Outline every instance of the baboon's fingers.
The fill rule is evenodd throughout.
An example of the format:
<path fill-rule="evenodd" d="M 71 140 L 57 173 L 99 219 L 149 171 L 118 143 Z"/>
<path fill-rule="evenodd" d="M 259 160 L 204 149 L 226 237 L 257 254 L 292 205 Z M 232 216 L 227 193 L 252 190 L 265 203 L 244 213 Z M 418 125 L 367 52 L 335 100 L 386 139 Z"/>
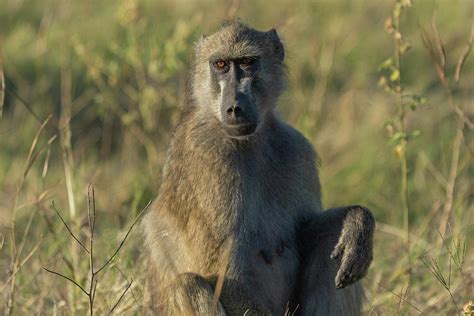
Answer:
<path fill-rule="evenodd" d="M 345 253 L 343 257 L 342 262 L 335 279 L 336 288 L 343 288 L 354 283 L 364 277 L 367 273 L 369 267 L 372 260 L 371 255 L 367 256 L 356 251 L 351 251 Z"/>
<path fill-rule="evenodd" d="M 336 281 L 336 288 L 343 288 L 351 283 L 353 276 L 352 270 L 354 269 L 355 265 L 354 255 L 347 253 L 345 253 L 341 261 L 341 265 L 337 273 L 335 283 Z"/>
<path fill-rule="evenodd" d="M 342 255 L 343 255 L 345 246 L 344 241 L 343 243 L 341 239 L 337 244 L 332 252 L 331 251 L 330 258 L 333 259 L 341 259 Z"/>

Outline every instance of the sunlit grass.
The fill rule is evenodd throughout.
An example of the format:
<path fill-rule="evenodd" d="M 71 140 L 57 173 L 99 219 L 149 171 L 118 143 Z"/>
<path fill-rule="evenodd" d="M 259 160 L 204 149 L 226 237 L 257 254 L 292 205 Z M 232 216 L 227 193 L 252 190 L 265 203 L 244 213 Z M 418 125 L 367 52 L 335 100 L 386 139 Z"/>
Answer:
<path fill-rule="evenodd" d="M 112 255 L 141 209 L 154 198 L 171 135 L 183 97 L 193 42 L 202 33 L 210 33 L 225 19 L 237 15 L 262 30 L 276 27 L 286 46 L 289 86 L 279 108 L 281 115 L 303 132 L 317 148 L 321 161 L 321 177 L 325 207 L 361 203 L 372 209 L 378 222 L 375 243 L 374 262 L 364 283 L 367 291 L 366 314 L 459 314 L 473 296 L 474 274 L 472 181 L 474 174 L 472 155 L 474 148 L 471 122 L 474 114 L 474 67 L 472 51 L 465 59 L 459 82 L 456 78 L 459 60 L 464 53 L 472 33 L 473 1 L 417 1 L 401 15 L 402 37 L 410 42 L 411 49 L 403 54 L 398 76 L 393 70 L 394 63 L 380 67 L 394 51 L 393 39 L 386 31 L 386 20 L 393 12 L 395 1 L 273 1 L 235 1 L 231 3 L 211 1 L 105 1 L 95 2 L 35 1 L 31 2 L 0 0 L 0 47 L 1 51 L 0 90 L 4 72 L 5 89 L 0 92 L 0 268 L 0 292 L 5 295 L 1 310 L 17 315 L 88 313 L 90 300 L 70 282 L 45 272 L 43 266 L 71 277 L 81 285 L 90 286 L 90 264 L 51 206 L 53 200 L 77 238 L 84 242 L 88 240 L 87 190 L 91 183 L 96 189 L 97 219 L 94 248 L 101 263 Z M 141 314 L 145 312 L 148 299 L 144 248 L 137 226 L 110 265 L 98 278 L 94 307 L 97 313 Z M 381 72 L 401 83 L 407 93 L 403 132 L 399 128 L 399 94 L 386 92 L 379 87 Z M 403 207 L 400 196 L 400 153 L 406 154 L 406 182 L 408 206 Z M 426 45 L 431 38 L 435 57 L 449 81 L 448 90 Z M 460 116 L 454 107 L 459 107 L 471 121 L 466 122 L 460 137 Z M 419 135 L 408 140 L 401 153 L 399 141 L 415 130 Z M 441 63 L 438 37 L 446 53 L 444 67 Z M 117 307 L 113 307 L 130 284 Z M 421 27 L 426 30 L 423 44 Z M 417 99 L 415 112 L 410 108 Z M 407 236 L 410 241 L 407 257 Z"/>

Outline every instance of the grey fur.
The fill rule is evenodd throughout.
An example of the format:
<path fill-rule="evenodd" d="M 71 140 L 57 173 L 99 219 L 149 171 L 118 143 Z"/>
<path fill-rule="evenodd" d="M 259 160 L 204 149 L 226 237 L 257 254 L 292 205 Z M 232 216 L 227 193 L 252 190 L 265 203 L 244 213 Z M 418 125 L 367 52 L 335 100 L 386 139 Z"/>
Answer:
<path fill-rule="evenodd" d="M 373 217 L 367 209 L 357 206 L 334 209 L 322 212 L 318 171 L 316 165 L 317 156 L 311 144 L 296 130 L 279 119 L 273 111 L 278 96 L 285 87 L 284 67 L 283 63 L 284 51 L 276 31 L 259 32 L 239 22 L 229 22 L 213 35 L 200 39 L 196 47 L 189 94 L 176 129 L 163 172 L 162 183 L 157 200 L 143 222 L 153 275 L 151 280 L 155 309 L 162 313 L 207 315 L 212 312 L 231 315 L 254 314 L 279 315 L 296 310 L 297 315 L 357 315 L 360 311 L 363 293 L 359 283 L 352 284 L 364 276 L 372 259 Z M 247 56 L 257 56 L 259 61 L 255 71 L 246 75 L 252 83 L 245 96 L 256 106 L 259 117 L 257 130 L 252 134 L 241 137 L 229 137 L 223 128 L 222 113 L 222 87 L 228 79 L 212 75 L 212 59 L 233 60 Z M 214 303 L 216 284 L 219 297 Z M 220 277 L 224 278 L 222 286 L 218 286 Z"/>

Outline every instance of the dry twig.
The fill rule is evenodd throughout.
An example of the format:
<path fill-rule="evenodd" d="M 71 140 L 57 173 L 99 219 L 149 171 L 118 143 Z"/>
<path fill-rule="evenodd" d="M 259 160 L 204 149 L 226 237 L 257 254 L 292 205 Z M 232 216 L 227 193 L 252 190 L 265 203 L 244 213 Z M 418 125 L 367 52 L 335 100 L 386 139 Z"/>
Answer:
<path fill-rule="evenodd" d="M 114 252 L 98 269 L 95 269 L 94 243 L 95 239 L 96 215 L 95 189 L 89 184 L 87 198 L 87 211 L 89 230 L 89 250 L 72 231 L 53 203 L 53 208 L 67 230 L 74 240 L 88 253 L 89 267 L 89 286 L 88 290 L 73 279 L 61 273 L 45 268 L 46 271 L 59 276 L 69 281 L 77 287 L 88 297 L 89 307 L 89 315 L 94 316 L 94 304 L 96 296 L 96 291 L 98 283 L 98 276 L 113 260 L 117 255 L 125 243 L 133 228 L 149 208 L 151 201 L 142 209 L 128 229 L 127 232 Z M 118 300 L 110 311 L 109 314 L 113 312 L 115 308 L 119 305 L 124 296 L 131 286 L 133 281 L 131 281 L 122 293 Z"/>

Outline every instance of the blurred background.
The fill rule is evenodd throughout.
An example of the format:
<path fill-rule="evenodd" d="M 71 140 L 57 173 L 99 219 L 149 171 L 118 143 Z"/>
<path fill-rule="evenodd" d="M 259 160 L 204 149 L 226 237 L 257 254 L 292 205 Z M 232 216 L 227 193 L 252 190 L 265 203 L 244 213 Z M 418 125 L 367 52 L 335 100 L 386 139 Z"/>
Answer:
<path fill-rule="evenodd" d="M 95 237 L 96 262 L 103 262 L 113 254 L 143 207 L 154 198 L 160 184 L 160 174 L 184 93 L 194 41 L 201 35 L 214 32 L 224 20 L 238 17 L 261 31 L 276 28 L 285 46 L 289 86 L 278 107 L 281 116 L 300 129 L 319 152 L 324 206 L 364 204 L 374 212 L 377 222 L 374 261 L 364 282 L 367 294 L 365 314 L 377 315 L 460 314 L 464 305 L 474 298 L 473 190 L 474 52 L 469 53 L 474 31 L 474 1 L 466 0 L 408 1 L 343 0 L 253 1 L 117 0 L 89 1 L 55 0 L 0 0 L 0 84 L 0 163 L 0 274 L 1 310 L 8 315 L 56 314 L 64 315 L 89 313 L 89 298 L 69 281 L 45 271 L 43 267 L 59 272 L 86 288 L 90 286 L 88 255 L 78 246 L 52 207 L 52 201 L 79 241 L 88 242 L 87 194 L 89 185 L 94 186 L 97 214 Z M 98 277 L 93 309 L 97 313 L 142 314 L 147 312 L 146 266 L 138 224 L 114 259 Z"/>

